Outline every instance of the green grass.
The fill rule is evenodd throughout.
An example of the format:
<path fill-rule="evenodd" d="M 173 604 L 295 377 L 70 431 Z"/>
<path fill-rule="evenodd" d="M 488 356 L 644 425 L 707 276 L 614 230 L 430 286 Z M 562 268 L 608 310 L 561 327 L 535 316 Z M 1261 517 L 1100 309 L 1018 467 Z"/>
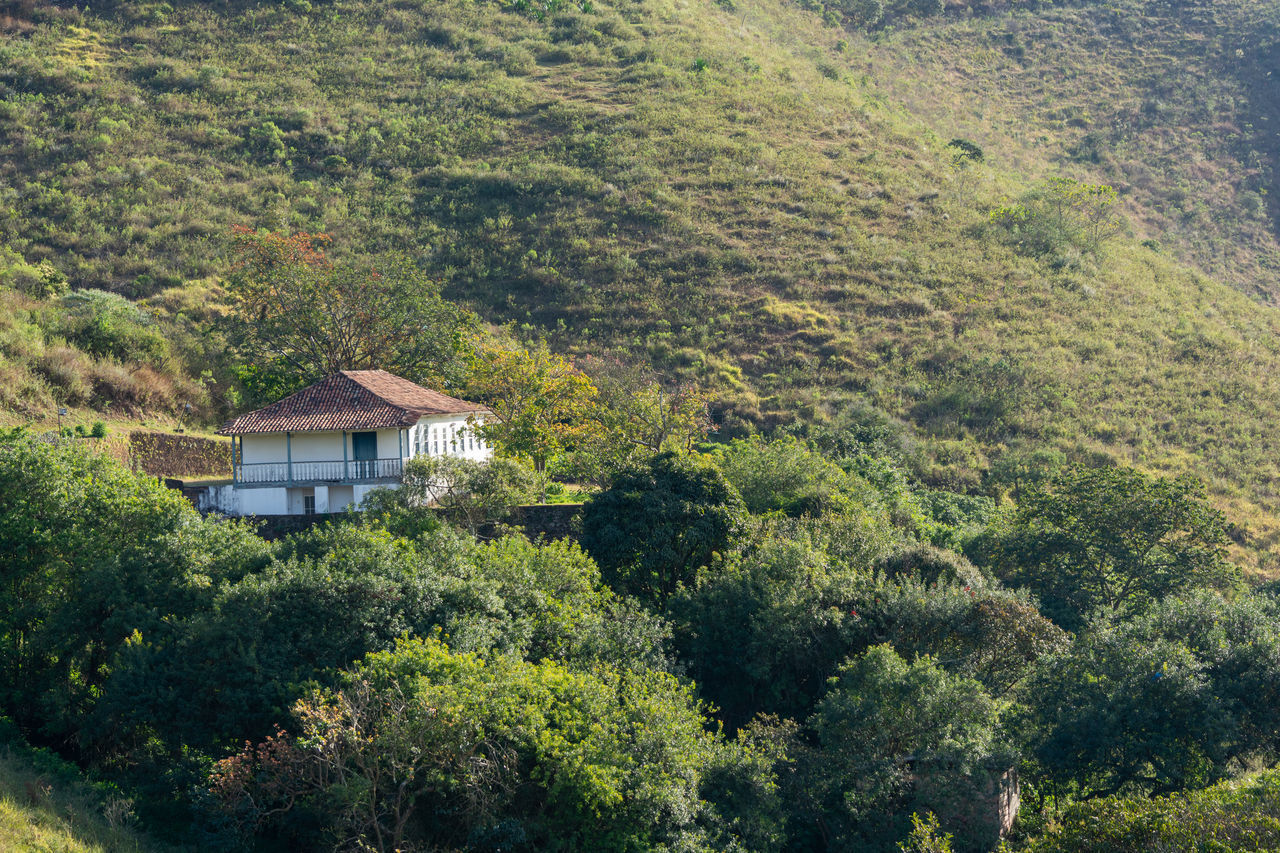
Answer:
<path fill-rule="evenodd" d="M 72 780 L 67 771 L 57 774 L 39 772 L 22 750 L 0 746 L 0 853 L 147 853 L 173 849 L 156 844 L 129 828 L 131 805 L 122 798 L 104 799 Z"/>
<path fill-rule="evenodd" d="M 723 434 L 839 415 L 867 402 L 898 418 L 924 449 L 923 477 L 934 487 L 981 490 L 983 471 L 1004 455 L 1050 445 L 1077 459 L 1111 458 L 1159 471 L 1198 473 L 1236 524 L 1234 555 L 1256 573 L 1280 573 L 1280 497 L 1274 448 L 1280 441 L 1280 314 L 1265 302 L 1275 265 L 1275 224 L 1268 217 L 1275 145 L 1262 69 L 1274 53 L 1278 0 L 1225 0 L 1208 12 L 1131 0 L 962 20 L 939 19 L 871 37 L 840 31 L 784 0 L 589 0 L 538 16 L 489 2 L 399 0 L 221 7 L 125 1 L 104 12 L 36 11 L 32 30 L 0 37 L 0 240 L 32 264 L 48 259 L 75 284 L 152 297 L 189 372 L 225 367 L 205 297 L 226 264 L 224 236 L 230 225 L 332 232 L 340 252 L 411 251 L 487 321 L 530 323 L 568 353 L 615 351 L 714 388 Z M 987 223 L 990 210 L 1056 172 L 1121 183 L 1130 230 L 1096 256 L 1065 250 L 1043 258 L 1021 252 Z M 957 171 L 945 143 L 955 135 L 975 139 L 989 152 L 985 164 Z"/>
<path fill-rule="evenodd" d="M 1136 236 L 1156 242 L 1227 284 L 1272 303 L 1280 296 L 1275 273 L 1280 267 L 1280 240 L 1276 228 L 1280 107 L 1271 73 L 1280 59 L 1275 3 L 1219 3 L 1188 6 L 1130 0 L 937 21 L 854 42 L 860 70 L 871 82 L 943 134 L 974 140 L 1002 167 L 1030 176 L 1061 170 L 1114 183 L 1123 192 Z"/>

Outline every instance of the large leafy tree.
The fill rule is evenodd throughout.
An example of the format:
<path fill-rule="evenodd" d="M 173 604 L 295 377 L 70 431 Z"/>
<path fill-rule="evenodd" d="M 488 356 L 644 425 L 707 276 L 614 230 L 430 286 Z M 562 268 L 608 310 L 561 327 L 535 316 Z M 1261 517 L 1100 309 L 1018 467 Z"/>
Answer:
<path fill-rule="evenodd" d="M 1280 748 L 1280 640 L 1276 603 L 1267 597 L 1244 594 L 1229 599 L 1205 590 L 1163 600 L 1139 617 L 1122 621 L 1097 619 L 1073 646 L 1043 660 L 1035 677 L 1026 684 L 1026 703 L 1032 711 L 1028 733 L 1044 777 L 1059 785 L 1073 784 L 1085 795 L 1096 796 L 1120 791 L 1167 792 L 1199 785 L 1229 774 L 1233 767 L 1272 765 Z"/>
<path fill-rule="evenodd" d="M 995 826 L 962 819 L 965 806 L 1016 763 L 1016 755 L 1001 742 L 1000 707 L 975 680 L 949 674 L 928 656 L 906 661 L 887 645 L 879 645 L 843 665 L 809 723 L 816 747 L 802 757 L 797 782 L 802 786 L 800 814 L 814 810 L 813 843 L 821 839 L 826 849 L 891 850 L 911 831 L 908 816 L 914 811 L 933 811 L 945 816 L 950 829 L 963 830 L 967 847 L 989 847 L 996 838 Z"/>
<path fill-rule="evenodd" d="M 583 511 L 583 547 L 599 562 L 606 581 L 616 589 L 662 607 L 681 584 L 692 584 L 700 568 L 708 564 L 716 553 L 725 551 L 745 529 L 747 513 L 741 497 L 714 467 L 666 452 L 642 466 L 621 472 L 613 478 L 611 486 L 588 502 Z"/>
<path fill-rule="evenodd" d="M 552 353 L 543 344 L 528 350 L 491 348 L 477 354 L 472 367 L 469 393 L 486 403 L 496 417 L 480 427 L 480 431 L 505 454 L 530 460 L 539 476 L 544 474 L 548 460 L 555 455 L 590 439 L 600 428 L 595 409 L 598 392 L 591 380 L 566 359 Z"/>
<path fill-rule="evenodd" d="M 0 706 L 25 726 L 42 727 L 48 739 L 72 738 L 79 719 L 98 700 L 114 654 L 137 632 L 164 632 L 168 618 L 192 613 L 208 599 L 208 587 L 262 562 L 264 545 L 243 526 L 202 520 L 179 493 L 80 446 L 47 444 L 22 438 L 0 442 L 0 593 Z"/>
<path fill-rule="evenodd" d="M 1028 492 L 1008 527 L 978 542 L 973 553 L 1010 584 L 1029 587 L 1040 596 L 1046 612 L 1068 630 L 1078 628 L 1089 614 L 1101 608 L 1140 609 L 1165 595 L 1198 586 L 1229 583 L 1235 572 L 1226 559 L 1224 517 L 1206 502 L 1202 485 L 1192 478 L 1153 477 L 1131 468 L 1093 468 L 1074 466 Z"/>
<path fill-rule="evenodd" d="M 584 365 L 599 389 L 601 402 L 610 412 L 610 426 L 622 439 L 621 443 L 652 455 L 665 450 L 686 452 L 710 430 L 710 395 L 692 384 L 613 359 L 594 358 Z"/>
<path fill-rule="evenodd" d="M 300 740 L 270 742 L 221 763 L 214 777 L 214 791 L 232 814 L 254 825 L 271 820 L 274 813 L 291 812 L 285 831 L 306 831 L 314 820 L 348 846 L 387 851 L 404 848 L 605 850 L 708 849 L 702 823 L 711 814 L 699 791 L 700 778 L 721 752 L 717 737 L 709 733 L 690 688 L 666 673 L 601 666 L 582 673 L 552 661 L 529 663 L 512 656 L 481 656 L 454 652 L 438 641 L 413 638 L 355 664 L 336 688 L 319 692 L 294 706 Z"/>
<path fill-rule="evenodd" d="M 278 394 L 342 369 L 383 369 L 432 386 L 454 387 L 462 381 L 475 328 L 474 316 L 440 297 L 440 285 L 406 257 L 336 262 L 325 253 L 330 238 L 316 234 L 281 234 L 237 228 L 233 233 L 235 264 L 226 282 L 235 318 L 232 337 L 247 362 L 241 377 L 259 394 Z"/>
<path fill-rule="evenodd" d="M 1130 631 L 1099 624 L 1062 652 L 1043 659 L 1036 677 L 1027 682 L 1025 694 L 1031 711 L 1025 737 L 1049 791 L 1068 791 L 1071 786 L 1087 797 L 1127 791 L 1163 792 L 1204 785 L 1221 772 L 1232 727 L 1229 712 L 1216 693 L 1203 661 L 1182 641 L 1148 635 L 1140 640 Z"/>

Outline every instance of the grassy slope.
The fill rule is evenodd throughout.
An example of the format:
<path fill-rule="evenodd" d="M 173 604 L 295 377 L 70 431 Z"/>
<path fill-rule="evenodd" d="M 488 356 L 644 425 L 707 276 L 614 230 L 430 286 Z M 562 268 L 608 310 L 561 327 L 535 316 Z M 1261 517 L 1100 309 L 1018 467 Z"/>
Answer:
<path fill-rule="evenodd" d="M 161 848 L 123 826 L 113 826 L 104 816 L 101 803 L 74 785 L 59 781 L 51 782 L 49 776 L 38 772 L 17 753 L 0 751 L 0 853 L 143 853 Z"/>
<path fill-rule="evenodd" d="M 305 14 L 275 6 L 215 7 L 123 3 L 107 14 L 47 18 L 27 34 L 0 40 L 0 174 L 11 189 L 0 191 L 0 237 L 32 262 L 48 256 L 77 283 L 140 293 L 221 270 L 220 237 L 228 223 L 331 231 L 345 247 L 408 249 L 434 265 L 454 293 L 493 320 L 525 320 L 548 329 L 564 349 L 617 348 L 717 386 L 735 416 L 766 423 L 831 414 L 856 395 L 921 427 L 938 481 L 965 488 L 1008 448 L 1048 443 L 1080 457 L 1101 453 L 1158 470 L 1197 472 L 1239 522 L 1240 556 L 1271 572 L 1280 553 L 1280 495 L 1275 492 L 1280 315 L 1243 295 L 1269 248 L 1262 224 L 1254 232 L 1261 249 L 1223 267 L 1245 284 L 1233 289 L 1132 238 L 1115 241 L 1104 256 L 1055 271 L 992 238 L 985 224 L 989 207 L 1022 191 L 1058 158 L 1013 133 L 1026 102 L 1010 95 L 986 135 L 941 117 L 947 101 L 926 99 L 909 78 L 930 79 L 919 56 L 954 39 L 935 26 L 873 44 L 823 27 L 815 17 L 776 0 L 740 0 L 734 12 L 701 0 L 614 0 L 564 8 L 541 22 L 486 2 L 338 1 Z M 958 131 L 977 137 L 997 156 L 963 175 L 952 169 L 944 142 Z M 1162 221 L 1137 190 L 1128 199 L 1141 238 Z M 1173 235 L 1184 260 L 1203 260 L 1200 242 Z M 1276 1 L 1215 3 L 1215 7 L 1276 11 Z M 1102 174 L 1146 156 L 1137 148 Z M 999 419 L 976 417 L 998 403 Z M 1136 14 L 1137 0 L 1112 4 Z"/>
<path fill-rule="evenodd" d="M 1279 297 L 1280 241 L 1275 219 L 1280 212 L 1280 81 L 1272 73 L 1280 64 L 1280 34 L 1275 3 L 1170 4 L 1153 0 L 1070 7 L 932 22 L 862 41 L 867 78 L 943 133 L 976 140 L 1003 163 L 1031 176 L 1061 170 L 1114 183 L 1126 196 L 1137 235 L 1159 241 L 1222 281 L 1273 303 Z"/>

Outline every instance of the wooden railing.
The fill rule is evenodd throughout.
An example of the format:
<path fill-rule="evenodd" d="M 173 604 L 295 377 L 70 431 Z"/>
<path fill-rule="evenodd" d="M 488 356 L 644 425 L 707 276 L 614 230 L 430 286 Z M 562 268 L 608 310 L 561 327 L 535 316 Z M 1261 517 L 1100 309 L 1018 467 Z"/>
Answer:
<path fill-rule="evenodd" d="M 387 481 L 399 479 L 403 472 L 403 461 L 399 457 L 369 460 L 346 460 L 294 462 L 238 463 L 233 466 L 234 483 L 246 485 L 295 485 L 317 483 Z"/>

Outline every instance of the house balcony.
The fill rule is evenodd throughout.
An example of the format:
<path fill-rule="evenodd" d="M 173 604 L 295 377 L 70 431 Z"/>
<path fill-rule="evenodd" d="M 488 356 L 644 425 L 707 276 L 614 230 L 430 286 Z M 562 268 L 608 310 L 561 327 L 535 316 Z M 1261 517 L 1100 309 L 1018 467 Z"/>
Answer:
<path fill-rule="evenodd" d="M 391 484 L 400 482 L 403 472 L 403 458 L 384 458 L 369 460 L 346 460 L 293 462 L 237 463 L 233 465 L 233 482 L 238 487 L 323 486 L 338 484 Z"/>

